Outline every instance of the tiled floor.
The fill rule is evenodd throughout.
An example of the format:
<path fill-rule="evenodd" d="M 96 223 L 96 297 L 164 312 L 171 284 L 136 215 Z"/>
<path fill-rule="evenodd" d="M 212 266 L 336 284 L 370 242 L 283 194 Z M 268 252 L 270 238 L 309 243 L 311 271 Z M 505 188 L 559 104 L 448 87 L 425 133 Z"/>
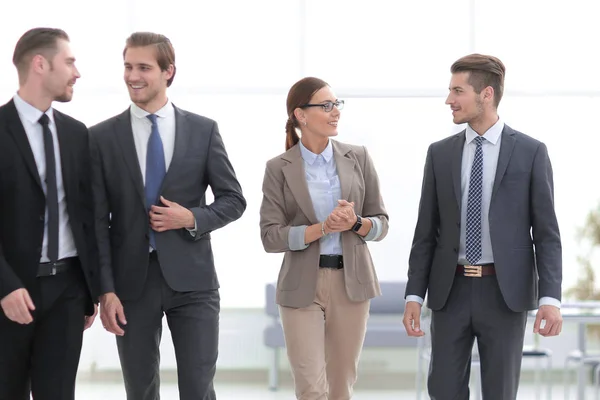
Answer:
<path fill-rule="evenodd" d="M 283 389 L 277 392 L 269 392 L 264 385 L 228 385 L 217 386 L 217 399 L 222 400 L 295 400 L 292 389 Z M 76 399 L 81 400 L 125 400 L 125 393 L 121 383 L 95 383 L 79 382 L 76 391 Z M 352 400 L 412 400 L 416 399 L 415 391 L 385 391 L 357 391 Z M 161 400 L 179 400 L 176 384 L 169 383 L 161 385 Z M 536 399 L 534 387 L 529 384 L 522 386 L 518 396 L 518 400 L 532 400 Z M 556 385 L 553 391 L 554 400 L 564 398 L 562 386 Z M 593 399 L 595 394 L 591 386 L 586 394 L 586 399 Z M 546 399 L 543 394 L 540 399 Z M 475 399 L 474 394 L 470 398 Z M 573 391 L 570 398 L 573 398 Z"/>

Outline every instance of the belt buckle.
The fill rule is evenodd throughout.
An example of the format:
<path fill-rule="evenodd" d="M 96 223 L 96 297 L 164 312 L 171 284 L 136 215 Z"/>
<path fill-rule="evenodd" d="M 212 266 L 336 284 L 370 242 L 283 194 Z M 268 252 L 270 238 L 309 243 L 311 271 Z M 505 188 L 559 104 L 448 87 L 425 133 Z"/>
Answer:
<path fill-rule="evenodd" d="M 475 266 L 469 265 L 465 265 L 464 268 L 464 276 L 467 277 L 474 277 L 481 278 L 482 276 L 482 266 L 479 265 Z"/>
<path fill-rule="evenodd" d="M 55 276 L 57 273 L 57 268 L 56 263 L 52 263 L 52 266 L 50 276 Z"/>

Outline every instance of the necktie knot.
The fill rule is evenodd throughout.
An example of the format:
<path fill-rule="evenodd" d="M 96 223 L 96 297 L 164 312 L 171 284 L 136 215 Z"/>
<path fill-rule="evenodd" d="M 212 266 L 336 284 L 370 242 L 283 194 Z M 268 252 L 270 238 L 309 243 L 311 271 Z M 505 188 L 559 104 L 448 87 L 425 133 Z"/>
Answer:
<path fill-rule="evenodd" d="M 474 141 L 477 146 L 481 146 L 485 140 L 486 139 L 482 136 L 477 136 L 474 140 Z"/>
<path fill-rule="evenodd" d="M 44 127 L 49 125 L 50 120 L 47 114 L 44 113 L 39 119 L 38 122 Z"/>
<path fill-rule="evenodd" d="M 156 125 L 157 123 L 157 115 L 153 114 L 149 114 L 148 116 L 147 114 L 147 118 L 151 121 L 152 125 Z"/>

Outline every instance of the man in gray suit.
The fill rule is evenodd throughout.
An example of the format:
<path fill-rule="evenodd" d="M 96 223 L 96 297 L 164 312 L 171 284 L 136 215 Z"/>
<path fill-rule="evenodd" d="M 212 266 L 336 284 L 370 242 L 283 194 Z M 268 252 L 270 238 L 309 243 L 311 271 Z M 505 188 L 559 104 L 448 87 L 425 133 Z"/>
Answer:
<path fill-rule="evenodd" d="M 420 317 L 423 299 L 428 291 L 428 305 L 432 310 L 431 333 L 432 350 L 428 386 L 431 399 L 469 399 L 468 384 L 472 346 L 476 337 L 481 361 L 483 395 L 486 400 L 509 400 L 517 397 L 527 312 L 539 306 L 533 332 L 546 336 L 559 335 L 562 325 L 560 310 L 562 271 L 560 234 L 554 209 L 553 181 L 551 164 L 544 144 L 507 126 L 498 118 L 497 109 L 503 93 L 505 68 L 500 59 L 473 53 L 456 61 L 451 68 L 452 76 L 446 103 L 451 107 L 455 124 L 468 123 L 466 130 L 431 145 L 428 149 L 417 222 L 409 263 L 404 324 L 409 336 L 422 336 Z"/>
<path fill-rule="evenodd" d="M 162 329 L 162 316 L 166 314 L 173 341 L 177 363 L 180 400 L 211 400 L 216 398 L 213 385 L 218 348 L 219 287 L 211 250 L 210 233 L 239 218 L 245 210 L 246 203 L 225 149 L 215 121 L 177 108 L 168 100 L 167 91 L 175 76 L 175 54 L 170 41 L 162 35 L 151 33 L 134 33 L 127 40 L 124 52 L 125 80 L 132 102 L 126 111 L 91 128 L 93 184 L 101 269 L 101 319 L 105 329 L 117 335 L 117 343 L 128 400 L 159 400 L 159 346 Z M 209 185 L 216 199 L 208 206 L 205 202 L 205 193 Z"/>

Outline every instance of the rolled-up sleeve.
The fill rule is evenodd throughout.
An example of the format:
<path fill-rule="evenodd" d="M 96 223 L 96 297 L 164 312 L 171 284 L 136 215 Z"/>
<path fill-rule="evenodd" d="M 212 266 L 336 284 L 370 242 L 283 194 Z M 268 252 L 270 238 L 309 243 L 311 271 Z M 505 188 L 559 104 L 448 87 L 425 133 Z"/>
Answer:
<path fill-rule="evenodd" d="M 302 225 L 300 226 L 294 226 L 290 228 L 288 235 L 288 243 L 290 251 L 300 251 L 305 249 L 309 246 L 305 242 L 305 232 L 307 228 L 307 225 Z"/>
<path fill-rule="evenodd" d="M 365 241 L 376 241 L 380 236 L 382 232 L 382 225 L 381 221 L 377 218 L 372 217 L 368 217 L 368 219 L 372 222 L 372 226 L 370 230 L 367 235 L 363 237 L 364 242 Z"/>

